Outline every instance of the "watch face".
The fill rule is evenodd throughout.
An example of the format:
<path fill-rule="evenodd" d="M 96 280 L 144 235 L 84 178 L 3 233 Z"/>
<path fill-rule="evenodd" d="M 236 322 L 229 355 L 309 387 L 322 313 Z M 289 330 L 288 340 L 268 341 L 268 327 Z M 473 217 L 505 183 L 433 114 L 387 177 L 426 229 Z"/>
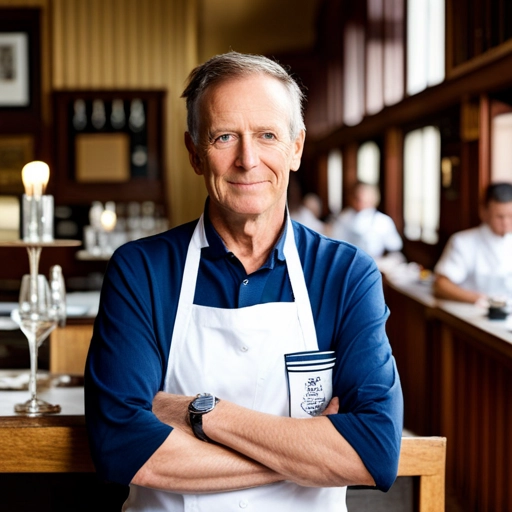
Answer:
<path fill-rule="evenodd" d="M 204 394 L 196 398 L 192 403 L 194 409 L 199 413 L 204 413 L 212 410 L 215 404 L 215 396 L 208 394 Z"/>

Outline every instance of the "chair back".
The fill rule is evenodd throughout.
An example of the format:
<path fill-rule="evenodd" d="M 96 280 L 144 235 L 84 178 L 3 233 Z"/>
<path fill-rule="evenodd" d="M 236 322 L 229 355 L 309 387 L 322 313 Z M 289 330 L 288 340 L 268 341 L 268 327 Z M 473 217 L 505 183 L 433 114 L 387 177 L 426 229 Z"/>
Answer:
<path fill-rule="evenodd" d="M 410 476 L 419 477 L 419 494 L 417 502 L 417 512 L 445 512 L 445 476 L 446 454 L 446 437 L 407 437 L 403 436 L 402 441 L 398 472 L 398 476 Z"/>

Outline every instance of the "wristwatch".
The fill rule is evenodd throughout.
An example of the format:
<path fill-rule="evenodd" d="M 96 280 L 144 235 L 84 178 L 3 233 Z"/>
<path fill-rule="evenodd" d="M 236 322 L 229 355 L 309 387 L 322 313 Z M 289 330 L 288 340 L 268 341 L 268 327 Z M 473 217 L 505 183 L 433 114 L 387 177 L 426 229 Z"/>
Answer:
<path fill-rule="evenodd" d="M 206 435 L 203 430 L 202 419 L 203 415 L 213 410 L 220 400 L 220 399 L 209 393 L 203 393 L 197 395 L 188 406 L 190 424 L 193 432 L 196 437 L 202 441 L 211 442 L 211 441 Z"/>

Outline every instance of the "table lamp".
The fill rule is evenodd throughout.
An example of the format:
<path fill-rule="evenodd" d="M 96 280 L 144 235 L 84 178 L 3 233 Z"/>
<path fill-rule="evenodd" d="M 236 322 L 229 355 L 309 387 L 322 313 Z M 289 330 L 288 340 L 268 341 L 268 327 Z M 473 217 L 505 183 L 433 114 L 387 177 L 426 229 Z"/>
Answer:
<path fill-rule="evenodd" d="M 49 178 L 49 166 L 45 163 L 41 161 L 34 161 L 25 165 L 22 170 L 22 179 L 25 189 L 22 200 L 22 237 L 23 241 L 35 243 L 42 242 L 53 242 L 53 223 L 54 201 L 53 196 L 44 194 Z"/>

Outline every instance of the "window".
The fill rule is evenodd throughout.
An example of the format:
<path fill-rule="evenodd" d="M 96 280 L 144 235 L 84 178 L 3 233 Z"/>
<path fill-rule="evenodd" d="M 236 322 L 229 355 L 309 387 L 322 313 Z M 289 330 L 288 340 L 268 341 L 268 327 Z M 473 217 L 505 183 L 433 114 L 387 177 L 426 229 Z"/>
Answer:
<path fill-rule="evenodd" d="M 445 0 L 408 0 L 407 27 L 407 93 L 412 96 L 430 86 L 438 84 L 444 80 L 445 72 Z"/>
<path fill-rule="evenodd" d="M 344 34 L 344 75 L 345 79 L 344 96 L 344 121 L 346 125 L 351 126 L 358 124 L 363 119 L 364 111 L 364 60 L 365 35 L 363 26 L 353 22 L 349 22 L 346 26 Z"/>
<path fill-rule="evenodd" d="M 384 104 L 383 91 L 384 93 L 383 76 L 384 57 L 383 52 L 383 0 L 367 0 L 367 31 L 366 54 L 366 113 L 371 115 L 377 113 L 383 108 Z"/>
<path fill-rule="evenodd" d="M 505 113 L 496 116 L 493 118 L 491 130 L 492 137 L 491 144 L 491 182 L 504 181 L 510 181 L 512 177 L 511 167 L 512 157 L 512 113 Z"/>
<path fill-rule="evenodd" d="M 408 133 L 404 141 L 404 234 L 407 239 L 420 241 L 430 244 L 437 244 L 438 236 L 440 209 L 440 177 L 441 173 L 440 140 L 440 131 L 431 125 Z"/>
<path fill-rule="evenodd" d="M 384 34 L 384 90 L 383 92 L 385 105 L 391 105 L 397 103 L 403 99 L 404 91 L 404 0 L 385 0 L 384 5 L 384 19 L 385 23 Z"/>
<path fill-rule="evenodd" d="M 380 179 L 380 150 L 376 143 L 371 141 L 363 144 L 359 147 L 357 155 L 357 179 L 359 181 L 378 186 Z"/>
<path fill-rule="evenodd" d="M 366 67 L 366 113 L 371 115 L 377 113 L 386 105 L 395 104 L 403 98 L 404 88 L 404 0 L 367 0 Z"/>
<path fill-rule="evenodd" d="M 327 164 L 328 186 L 328 204 L 330 212 L 334 215 L 337 215 L 342 210 L 342 153 L 338 150 L 333 150 L 329 152 Z"/>

